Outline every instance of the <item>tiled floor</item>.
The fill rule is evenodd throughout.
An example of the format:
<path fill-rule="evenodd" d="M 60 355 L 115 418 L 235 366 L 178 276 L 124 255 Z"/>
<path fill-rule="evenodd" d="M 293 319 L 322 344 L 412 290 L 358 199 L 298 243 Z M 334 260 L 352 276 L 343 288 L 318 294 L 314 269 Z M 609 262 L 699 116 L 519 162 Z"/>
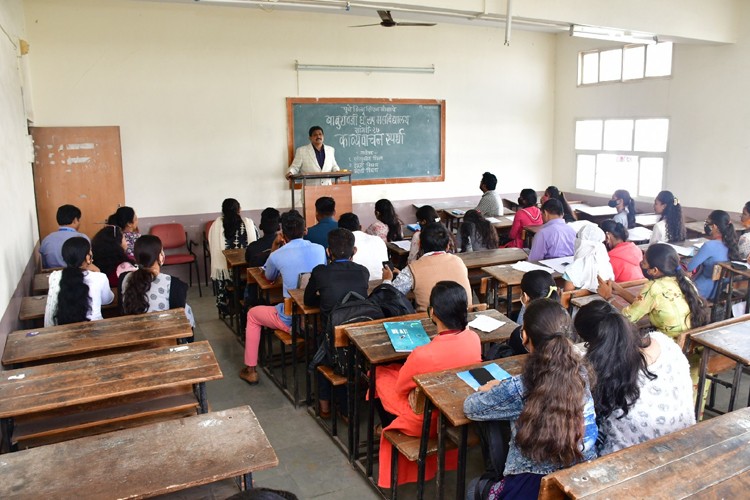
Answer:
<path fill-rule="evenodd" d="M 228 327 L 219 318 L 210 292 L 198 299 L 192 291 L 190 301 L 197 321 L 196 340 L 209 340 L 220 364 L 224 378 L 207 384 L 208 399 L 212 410 L 221 410 L 249 404 L 257 416 L 279 458 L 279 467 L 255 473 L 254 478 L 256 486 L 292 491 L 301 499 L 376 499 L 380 497 L 360 474 L 349 465 L 344 455 L 308 413 L 304 405 L 297 409 L 282 395 L 278 388 L 261 373 L 260 384 L 251 387 L 236 375 L 243 366 L 243 348 Z M 223 499 L 237 492 L 239 488 L 229 480 L 165 496 L 170 499 Z M 481 452 L 476 448 L 469 450 L 467 480 L 482 473 Z M 743 375 L 738 404 L 741 408 L 747 405 L 748 384 L 750 377 Z M 455 473 L 447 473 L 446 478 L 446 495 L 453 498 L 455 489 Z M 414 484 L 402 486 L 399 490 L 399 498 L 416 498 Z M 717 399 L 717 407 L 726 408 L 729 391 L 720 389 Z M 435 498 L 434 481 L 427 483 L 425 498 Z M 721 377 L 731 381 L 731 372 Z"/>

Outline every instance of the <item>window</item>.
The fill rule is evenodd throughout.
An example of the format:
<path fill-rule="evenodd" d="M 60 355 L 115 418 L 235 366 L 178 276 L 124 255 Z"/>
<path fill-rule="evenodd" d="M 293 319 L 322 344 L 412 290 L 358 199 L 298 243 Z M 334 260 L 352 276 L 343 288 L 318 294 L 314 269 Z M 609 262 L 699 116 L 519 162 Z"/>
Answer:
<path fill-rule="evenodd" d="M 667 150 L 669 120 L 665 118 L 645 118 L 641 119 L 597 119 L 576 121 L 575 138 L 576 162 L 576 188 L 608 195 L 618 189 L 625 189 L 635 196 L 653 197 L 662 189 L 664 168 Z"/>
<path fill-rule="evenodd" d="M 587 51 L 579 53 L 578 86 L 601 83 L 633 81 L 648 78 L 670 76 L 672 67 L 672 42 L 663 42 L 650 45 L 626 45 L 622 48 Z"/>

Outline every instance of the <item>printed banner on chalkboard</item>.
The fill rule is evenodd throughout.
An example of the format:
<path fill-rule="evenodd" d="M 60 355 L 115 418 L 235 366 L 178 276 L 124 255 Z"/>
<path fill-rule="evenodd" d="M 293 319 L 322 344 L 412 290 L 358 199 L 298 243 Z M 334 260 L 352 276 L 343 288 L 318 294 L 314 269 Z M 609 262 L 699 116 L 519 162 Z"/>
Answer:
<path fill-rule="evenodd" d="M 325 136 L 325 144 L 334 148 L 337 162 L 341 169 L 352 170 L 352 181 L 356 184 L 425 181 L 444 181 L 444 140 L 445 102 L 440 100 L 353 99 L 333 98 L 329 99 L 287 98 L 289 119 L 290 137 L 289 151 L 290 163 L 296 148 L 309 144 L 308 129 L 315 125 L 322 126 Z"/>

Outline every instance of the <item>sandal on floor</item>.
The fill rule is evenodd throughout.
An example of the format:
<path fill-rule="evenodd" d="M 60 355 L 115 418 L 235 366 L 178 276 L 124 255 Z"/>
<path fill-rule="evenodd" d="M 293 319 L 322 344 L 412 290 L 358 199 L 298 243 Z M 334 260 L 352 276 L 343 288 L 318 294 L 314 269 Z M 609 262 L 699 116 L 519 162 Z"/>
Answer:
<path fill-rule="evenodd" d="M 252 372 L 246 367 L 240 371 L 239 376 L 241 378 L 251 385 L 255 385 L 259 383 L 259 377 L 257 371 Z"/>

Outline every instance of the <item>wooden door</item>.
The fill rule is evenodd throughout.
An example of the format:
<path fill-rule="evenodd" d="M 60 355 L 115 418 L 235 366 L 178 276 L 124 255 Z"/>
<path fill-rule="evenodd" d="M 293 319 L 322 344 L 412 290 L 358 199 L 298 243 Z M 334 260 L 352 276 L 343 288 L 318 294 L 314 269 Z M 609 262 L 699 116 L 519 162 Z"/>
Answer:
<path fill-rule="evenodd" d="M 31 127 L 35 156 L 33 169 L 40 239 L 57 229 L 56 212 L 58 207 L 65 204 L 76 205 L 82 212 L 80 232 L 92 237 L 102 226 L 108 216 L 124 203 L 124 191 L 119 126 L 102 126 L 98 127 Z"/>

